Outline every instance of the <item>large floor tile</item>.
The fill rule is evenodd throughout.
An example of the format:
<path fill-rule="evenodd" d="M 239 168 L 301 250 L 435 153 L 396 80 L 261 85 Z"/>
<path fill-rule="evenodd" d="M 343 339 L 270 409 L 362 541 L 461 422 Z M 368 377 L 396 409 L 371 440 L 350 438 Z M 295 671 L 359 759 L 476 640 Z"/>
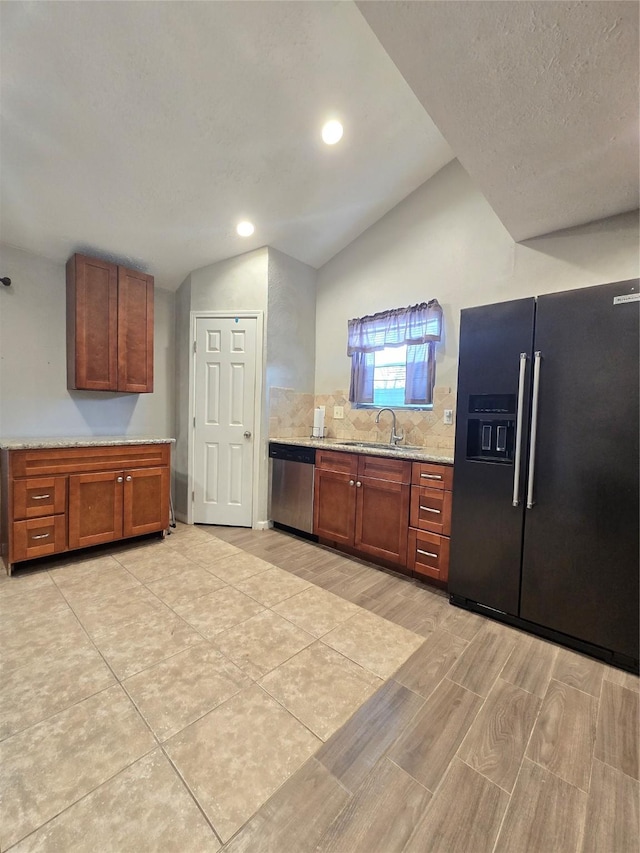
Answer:
<path fill-rule="evenodd" d="M 391 679 L 385 683 L 360 708 L 316 753 L 316 757 L 349 791 L 354 792 L 361 784 L 375 765 L 407 727 L 425 702 L 422 698 Z"/>
<path fill-rule="evenodd" d="M 594 759 L 588 802 L 582 853 L 601 853 L 605 851 L 631 853 L 640 849 L 640 784 L 623 772 Z"/>
<path fill-rule="evenodd" d="M 90 642 L 85 631 L 74 613 L 69 607 L 65 608 L 41 619 L 27 620 L 21 624 L 18 631 L 14 624 L 6 625 L 0 619 L 0 671 L 3 676 L 26 663 L 51 655 L 58 649 L 64 650 L 74 645 L 84 645 Z"/>
<path fill-rule="evenodd" d="M 507 810 L 495 848 L 495 853 L 565 853 L 578 853 L 585 816 L 587 795 L 534 762 L 525 759 Z"/>
<path fill-rule="evenodd" d="M 270 607 L 301 592 L 310 587 L 311 583 L 281 569 L 274 567 L 235 584 L 238 589 L 254 598 L 265 606 Z"/>
<path fill-rule="evenodd" d="M 221 560 L 243 554 L 240 550 L 234 546 L 216 537 L 205 535 L 204 539 L 195 540 L 189 543 L 184 547 L 180 549 L 180 553 L 197 564 L 203 567 L 213 566 Z"/>
<path fill-rule="evenodd" d="M 501 678 L 541 698 L 545 696 L 551 677 L 555 661 L 559 650 L 557 646 L 536 637 L 518 632 L 514 632 L 515 646 L 500 674 Z"/>
<path fill-rule="evenodd" d="M 325 741 L 338 729 L 383 682 L 377 677 L 337 652 L 319 643 L 315 643 L 280 666 L 260 681 L 261 686 L 320 738 Z"/>
<path fill-rule="evenodd" d="M 619 669 L 614 667 L 606 666 L 605 668 L 604 679 L 610 682 L 634 691 L 638 693 L 640 690 L 640 678 L 636 675 Z"/>
<path fill-rule="evenodd" d="M 458 753 L 466 763 L 508 792 L 512 791 L 541 703 L 540 699 L 532 694 L 505 681 L 498 679 L 473 723 Z"/>
<path fill-rule="evenodd" d="M 228 840 L 280 786 L 294 772 L 313 754 L 320 741 L 260 688 L 255 685 L 235 696 L 169 740 L 165 745 L 168 754 L 223 841 Z"/>
<path fill-rule="evenodd" d="M 602 663 L 567 649 L 561 648 L 558 653 L 552 675 L 553 678 L 599 698 L 605 668 Z"/>
<path fill-rule="evenodd" d="M 53 583 L 47 569 L 36 570 L 31 568 L 26 570 L 14 569 L 13 574 L 10 576 L 4 573 L 4 569 L 0 565 L 0 600 L 6 600 L 14 595 L 32 591 L 38 589 L 49 586 Z"/>
<path fill-rule="evenodd" d="M 436 795 L 416 827 L 402 853 L 465 853 L 491 853 L 509 800 L 507 793 L 459 760 L 455 759 Z"/>
<path fill-rule="evenodd" d="M 68 605 L 63 596 L 56 586 L 48 585 L 38 588 L 31 588 L 27 591 L 7 597 L 0 598 L 0 624 L 3 630 L 12 630 L 19 631 L 32 624 L 68 610 Z"/>
<path fill-rule="evenodd" d="M 640 700 L 638 693 L 605 680 L 603 683 L 597 729 L 597 737 L 595 749 L 595 757 L 627 774 L 635 779 L 639 779 L 639 746 Z"/>
<path fill-rule="evenodd" d="M 423 642 L 424 638 L 371 613 L 362 611 L 334 629 L 323 637 L 322 641 L 380 677 L 387 678 L 392 675 Z"/>
<path fill-rule="evenodd" d="M 59 712 L 115 683 L 115 678 L 87 637 L 83 642 L 54 650 L 48 655 L 26 656 L 24 665 L 3 674 L 0 686 L 0 740 L 5 738 Z"/>
<path fill-rule="evenodd" d="M 265 675 L 313 642 L 314 638 L 275 613 L 266 610 L 239 625 L 216 636 L 213 642 L 225 655 L 255 680 Z"/>
<path fill-rule="evenodd" d="M 141 621 L 153 618 L 160 613 L 167 613 L 168 609 L 159 599 L 143 586 L 138 586 L 130 589 L 99 596 L 91 596 L 81 595 L 77 596 L 67 593 L 68 600 L 81 623 L 92 637 L 102 632 L 107 632 L 116 626 L 124 625 L 130 622 Z"/>
<path fill-rule="evenodd" d="M 272 609 L 315 637 L 321 637 L 359 611 L 357 606 L 319 587 L 312 585 L 303 591 L 275 605 Z"/>
<path fill-rule="evenodd" d="M 479 631 L 486 623 L 486 619 L 476 614 L 455 606 L 449 605 L 447 608 L 441 611 L 442 615 L 440 620 L 437 626 L 467 641 L 473 640 Z"/>
<path fill-rule="evenodd" d="M 288 851 L 299 853 L 314 853 L 324 832 L 349 799 L 349 795 L 334 777 L 312 757 L 289 779 L 225 847 L 225 853 L 284 853 Z"/>
<path fill-rule="evenodd" d="M 220 848 L 220 843 L 173 768 L 159 750 L 142 758 L 65 811 L 12 849 L 12 853 L 52 853 L 56 851 L 73 851 L 77 853 L 123 853 L 130 851 L 141 853 L 213 853 Z"/>
<path fill-rule="evenodd" d="M 178 607 L 185 604 L 194 599 L 212 592 L 224 586 L 224 582 L 201 567 L 195 566 L 191 568 L 147 584 L 147 588 L 170 607 Z"/>
<path fill-rule="evenodd" d="M 225 554 L 211 563 L 207 564 L 207 568 L 218 577 L 230 584 L 237 584 L 257 575 L 262 574 L 273 569 L 273 565 L 265 560 L 251 554 L 236 549 L 235 553 Z"/>
<path fill-rule="evenodd" d="M 124 681 L 125 688 L 158 738 L 163 741 L 175 734 L 252 683 L 243 672 L 205 641 L 193 648 L 179 653 Z"/>
<path fill-rule="evenodd" d="M 205 637 L 212 638 L 221 633 L 260 613 L 265 608 L 259 602 L 231 586 L 224 586 L 216 591 L 194 599 L 175 607 L 180 616 L 184 619 Z"/>
<path fill-rule="evenodd" d="M 73 552 L 69 555 L 69 559 L 50 568 L 50 577 L 59 588 L 66 588 L 85 581 L 94 579 L 111 569 L 121 568 L 120 564 L 109 554 L 102 552 L 98 554 L 89 553 L 75 554 Z"/>
<path fill-rule="evenodd" d="M 384 759 L 376 765 L 352 798 L 322 837 L 316 849 L 320 853 L 402 853 L 409 838 L 419 818 L 424 812 L 432 795 L 411 777 L 389 760 Z"/>
<path fill-rule="evenodd" d="M 598 701 L 591 696 L 556 680 L 551 680 L 527 749 L 527 756 L 571 784 L 584 791 L 588 791 L 596 732 Z"/>
<path fill-rule="evenodd" d="M 66 597 L 106 595 L 139 586 L 140 582 L 126 568 L 110 557 L 104 557 L 99 561 L 90 561 L 91 565 L 88 569 L 84 564 L 77 564 L 58 571 L 52 570 L 51 575 L 56 585 Z M 77 574 L 64 572 L 77 570 Z"/>
<path fill-rule="evenodd" d="M 114 554 L 115 558 L 134 576 L 141 582 L 146 584 L 166 577 L 187 571 L 194 568 L 195 564 L 179 553 L 177 549 L 166 548 L 163 544 L 146 549 L 141 548 Z"/>
<path fill-rule="evenodd" d="M 5 849 L 36 829 L 154 747 L 155 740 L 121 687 L 116 685 L 71 707 L 48 719 L 0 743 L 0 788 L 3 793 L 3 817 L 0 827 L 0 848 Z"/>
<path fill-rule="evenodd" d="M 482 704 L 482 698 L 446 678 L 434 691 L 418 712 L 411 724 L 389 752 L 389 757 L 430 791 L 435 791 Z"/>
<path fill-rule="evenodd" d="M 184 649 L 202 642 L 200 634 L 179 617 L 167 610 L 155 613 L 145 619 L 111 627 L 96 634 L 94 640 L 97 646 L 119 679 L 124 679 Z"/>

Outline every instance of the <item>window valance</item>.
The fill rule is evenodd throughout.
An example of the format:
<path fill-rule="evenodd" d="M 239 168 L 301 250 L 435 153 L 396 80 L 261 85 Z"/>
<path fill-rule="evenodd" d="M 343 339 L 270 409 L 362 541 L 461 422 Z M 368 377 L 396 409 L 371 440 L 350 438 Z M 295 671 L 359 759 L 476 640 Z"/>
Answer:
<path fill-rule="evenodd" d="M 416 345 L 440 341 L 442 332 L 442 309 L 437 300 L 433 300 L 404 308 L 385 311 L 348 321 L 348 340 L 347 355 L 351 356 L 357 353 L 369 353 L 389 347 L 405 345 Z"/>

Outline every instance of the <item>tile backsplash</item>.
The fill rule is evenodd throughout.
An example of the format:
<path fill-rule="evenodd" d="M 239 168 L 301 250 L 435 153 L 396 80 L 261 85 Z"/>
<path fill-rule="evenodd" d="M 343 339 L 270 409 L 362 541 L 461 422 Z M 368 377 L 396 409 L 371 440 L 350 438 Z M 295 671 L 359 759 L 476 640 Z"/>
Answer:
<path fill-rule="evenodd" d="M 327 438 L 384 442 L 389 440 L 391 429 L 391 416 L 387 413 L 382 414 L 379 425 L 375 423 L 377 410 L 352 408 L 346 391 L 338 391 L 329 395 L 302 394 L 289 389 L 271 387 L 270 392 L 269 415 L 269 438 L 289 438 L 310 437 L 312 428 L 314 407 L 325 406 L 325 430 Z M 403 444 L 420 446 L 444 453 L 453 455 L 455 426 L 444 424 L 444 409 L 453 409 L 455 418 L 455 395 L 450 387 L 435 387 L 434 394 L 434 405 L 432 410 L 396 410 L 398 429 L 405 434 Z M 344 408 L 344 419 L 333 418 L 335 406 Z"/>

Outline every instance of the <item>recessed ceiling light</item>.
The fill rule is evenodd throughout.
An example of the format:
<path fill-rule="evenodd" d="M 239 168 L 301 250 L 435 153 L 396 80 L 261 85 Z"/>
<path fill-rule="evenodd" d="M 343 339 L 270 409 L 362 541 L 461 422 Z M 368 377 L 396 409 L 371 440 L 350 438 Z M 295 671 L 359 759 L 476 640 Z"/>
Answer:
<path fill-rule="evenodd" d="M 254 232 L 255 229 L 253 224 L 248 221 L 240 221 L 237 226 L 237 231 L 238 235 L 245 237 L 251 236 Z"/>
<path fill-rule="evenodd" d="M 323 125 L 322 132 L 322 138 L 325 143 L 329 145 L 335 144 L 343 137 L 343 126 L 338 120 L 330 120 Z"/>

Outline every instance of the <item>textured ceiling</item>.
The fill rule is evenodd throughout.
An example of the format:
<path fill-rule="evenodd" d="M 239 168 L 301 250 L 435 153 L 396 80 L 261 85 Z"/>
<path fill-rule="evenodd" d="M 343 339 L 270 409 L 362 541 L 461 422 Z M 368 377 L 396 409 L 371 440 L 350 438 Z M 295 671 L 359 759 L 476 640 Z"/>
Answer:
<path fill-rule="evenodd" d="M 159 285 L 173 290 L 191 269 L 268 244 L 316 267 L 322 264 L 453 158 L 452 152 L 352 2 L 15 2 L 0 3 L 2 50 L 2 214 L 2 241 L 62 261 L 76 249 L 122 260 L 153 272 Z M 345 133 L 341 144 L 329 148 L 320 141 L 321 123 L 333 114 L 344 119 Z M 235 233 L 235 223 L 246 216 L 257 225 L 253 238 L 241 239 Z"/>
<path fill-rule="evenodd" d="M 77 250 L 108 256 L 153 272 L 159 285 L 173 290 L 190 270 L 267 244 L 311 265 L 319 267 L 456 155 L 516 240 L 616 214 L 638 206 L 638 4 L 634 2 L 482 2 L 262 2 L 52 2 L 0 2 L 2 82 L 1 113 L 0 234 L 4 242 L 62 261 Z M 345 121 L 344 141 L 329 149 L 318 137 L 322 121 L 335 115 Z M 234 224 L 247 217 L 257 224 L 253 238 L 237 238 Z"/>
<path fill-rule="evenodd" d="M 639 195 L 638 2 L 524 2 L 460 2 L 358 2 L 358 6 L 385 48 L 511 235 L 518 241 L 638 208 Z"/>

